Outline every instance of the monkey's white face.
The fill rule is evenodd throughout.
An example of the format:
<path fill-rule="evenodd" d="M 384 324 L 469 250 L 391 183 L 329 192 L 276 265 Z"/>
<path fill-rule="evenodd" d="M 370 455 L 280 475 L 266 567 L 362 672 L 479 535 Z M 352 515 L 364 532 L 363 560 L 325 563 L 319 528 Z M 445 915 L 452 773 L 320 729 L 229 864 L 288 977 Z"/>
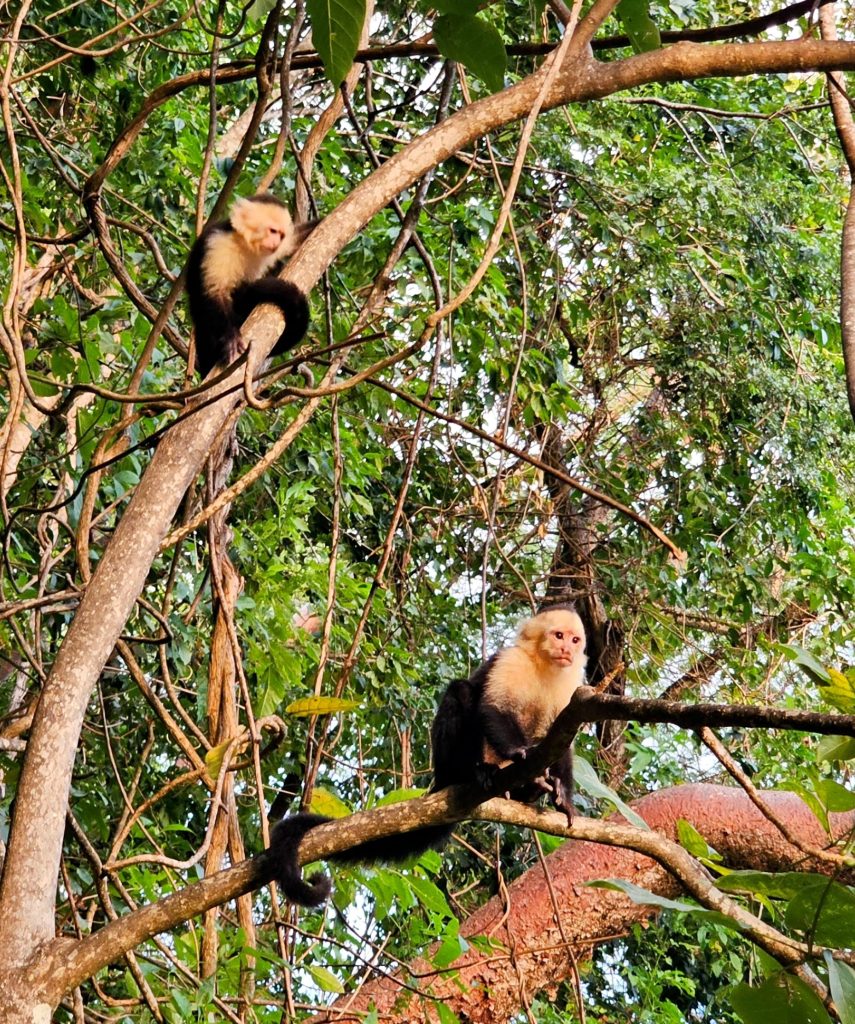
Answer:
<path fill-rule="evenodd" d="M 271 203 L 253 201 L 249 199 L 236 203 L 231 215 L 231 222 L 234 229 L 252 251 L 260 255 L 272 257 L 282 249 L 282 256 L 289 255 L 294 235 L 294 226 L 289 212 L 284 208 Z"/>
<path fill-rule="evenodd" d="M 562 667 L 570 666 L 584 655 L 586 638 L 581 620 L 577 614 L 564 610 L 556 610 L 539 615 L 528 624 L 538 629 L 537 646 L 540 654 L 556 665 Z"/>

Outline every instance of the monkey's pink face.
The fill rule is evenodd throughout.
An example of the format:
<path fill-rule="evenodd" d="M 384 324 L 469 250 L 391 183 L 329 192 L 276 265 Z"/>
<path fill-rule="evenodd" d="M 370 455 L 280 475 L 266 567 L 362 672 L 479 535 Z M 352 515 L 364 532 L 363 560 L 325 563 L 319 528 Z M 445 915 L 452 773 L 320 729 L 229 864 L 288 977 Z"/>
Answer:
<path fill-rule="evenodd" d="M 571 665 L 585 653 L 585 633 L 579 616 L 574 613 L 562 610 L 539 615 L 534 621 L 542 631 L 538 645 L 542 654 L 557 665 L 563 667 Z"/>
<path fill-rule="evenodd" d="M 283 244 L 286 236 L 284 231 L 280 226 L 273 224 L 268 224 L 266 231 L 263 235 L 259 234 L 258 243 L 260 250 L 271 255 L 278 251 Z"/>

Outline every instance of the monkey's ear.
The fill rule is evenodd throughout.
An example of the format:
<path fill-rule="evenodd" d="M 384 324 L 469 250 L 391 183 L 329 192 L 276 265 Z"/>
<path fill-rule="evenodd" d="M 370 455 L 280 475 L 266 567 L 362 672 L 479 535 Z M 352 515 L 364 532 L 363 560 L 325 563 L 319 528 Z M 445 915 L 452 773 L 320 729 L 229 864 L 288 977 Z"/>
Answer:
<path fill-rule="evenodd" d="M 294 224 L 294 234 L 295 232 L 294 242 L 295 248 L 302 244 L 320 222 L 320 219 L 314 219 L 309 221 Z"/>
<path fill-rule="evenodd" d="M 278 259 L 285 259 L 291 257 L 300 247 L 308 236 L 321 221 L 316 219 L 304 222 L 292 222 L 289 230 L 277 255 Z"/>

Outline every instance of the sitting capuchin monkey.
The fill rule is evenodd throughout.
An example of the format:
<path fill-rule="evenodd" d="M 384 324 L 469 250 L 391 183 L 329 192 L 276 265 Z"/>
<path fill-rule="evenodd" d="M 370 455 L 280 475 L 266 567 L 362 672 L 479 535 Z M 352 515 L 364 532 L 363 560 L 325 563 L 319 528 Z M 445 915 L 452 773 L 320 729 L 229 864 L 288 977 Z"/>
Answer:
<path fill-rule="evenodd" d="M 540 612 L 520 625 L 515 644 L 496 653 L 467 679 L 453 680 L 441 700 L 431 730 L 434 777 L 432 792 L 453 785 L 476 784 L 488 795 L 492 790 L 495 771 L 512 762 L 522 761 L 543 738 L 584 679 L 586 634 L 579 616 L 571 605 L 557 605 Z M 331 892 L 331 880 L 319 873 L 305 881 L 301 876 L 296 856 L 301 838 L 311 829 L 332 819 L 319 815 L 302 813 L 285 818 L 273 827 L 270 850 L 277 859 L 277 880 L 288 900 L 308 907 L 322 904 Z M 451 825 L 434 825 L 362 843 L 331 858 L 338 863 L 398 862 L 445 844 L 452 832 Z M 572 752 L 570 748 L 544 774 L 511 794 L 530 803 L 545 791 L 572 822 Z"/>
<path fill-rule="evenodd" d="M 317 222 L 295 224 L 285 204 L 268 192 L 235 201 L 228 219 L 208 226 L 193 244 L 188 261 L 186 287 L 195 335 L 196 368 L 204 379 L 217 364 L 227 365 L 239 357 L 246 348 L 239 329 L 255 307 L 265 303 L 277 305 L 285 320 L 285 327 L 271 354 L 279 354 L 297 345 L 308 329 L 309 311 L 306 297 L 298 287 L 275 276 L 275 268 L 298 249 Z"/>

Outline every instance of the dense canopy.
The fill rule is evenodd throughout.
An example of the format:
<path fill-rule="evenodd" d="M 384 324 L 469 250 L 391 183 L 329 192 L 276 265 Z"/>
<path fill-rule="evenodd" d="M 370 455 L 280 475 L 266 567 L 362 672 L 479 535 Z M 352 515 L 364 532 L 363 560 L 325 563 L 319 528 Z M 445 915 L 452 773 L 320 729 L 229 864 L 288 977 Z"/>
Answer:
<path fill-rule="evenodd" d="M 851 759 L 855 754 L 852 604 L 855 596 L 855 219 L 850 202 L 855 25 L 849 4 L 686 0 L 400 4 L 269 2 L 71 4 L 25 0 L 2 13 L 2 345 L 0 662 L 0 1021 L 479 1021 L 722 1022 L 855 1020 Z M 448 681 L 471 673 L 534 610 L 556 599 L 574 601 L 587 631 L 589 686 L 551 739 L 564 747 L 576 730 L 577 819 L 501 799 L 455 804 L 448 792 L 419 799 L 431 780 L 429 728 Z M 310 296 L 312 324 L 301 348 L 262 366 L 283 325 L 273 307 L 258 309 L 244 327 L 250 357 L 202 382 L 187 367 L 193 339 L 182 290 L 187 253 L 198 233 L 237 198 L 268 189 L 318 225 L 283 273 Z M 303 807 L 340 819 L 306 838 L 303 860 L 420 822 L 463 818 L 449 847 L 405 865 L 332 867 L 333 901 L 299 913 L 270 884 L 269 820 Z"/>

